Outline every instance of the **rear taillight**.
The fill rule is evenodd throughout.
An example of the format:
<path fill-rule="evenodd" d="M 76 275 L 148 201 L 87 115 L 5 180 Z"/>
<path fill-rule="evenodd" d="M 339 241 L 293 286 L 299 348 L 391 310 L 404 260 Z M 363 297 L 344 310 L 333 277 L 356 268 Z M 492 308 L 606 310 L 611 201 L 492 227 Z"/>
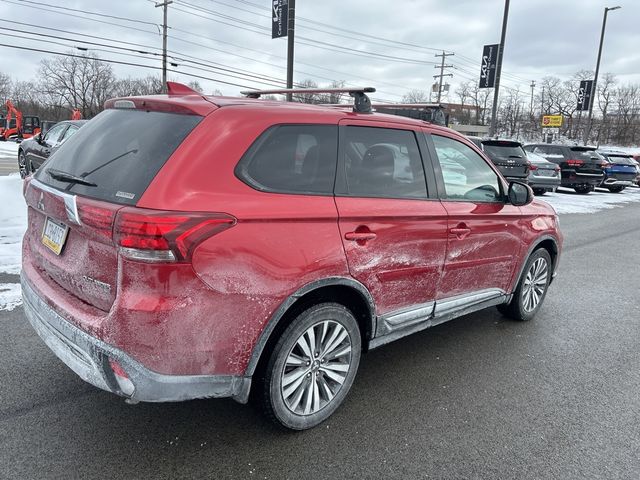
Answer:
<path fill-rule="evenodd" d="M 528 166 L 529 170 L 534 171 L 538 169 L 539 168 L 535 165 L 530 163 L 528 163 Z"/>
<path fill-rule="evenodd" d="M 190 262 L 193 251 L 202 241 L 231 227 L 236 223 L 236 219 L 226 214 L 166 212 L 146 210 L 134 208 L 124 208 L 117 214 L 114 230 L 114 242 L 120 247 L 123 255 L 137 260 L 159 262 Z"/>
<path fill-rule="evenodd" d="M 98 205 L 87 199 L 82 199 L 77 202 L 78 215 L 82 225 L 90 227 L 99 236 L 109 240 L 112 238 L 112 228 L 115 215 L 119 207 L 107 208 Z"/>
<path fill-rule="evenodd" d="M 568 166 L 580 166 L 584 165 L 584 161 L 579 159 L 569 159 L 565 161 Z"/>
<path fill-rule="evenodd" d="M 599 166 L 603 169 L 604 169 L 608 168 L 612 166 L 612 164 L 608 163 L 603 163 Z"/>
<path fill-rule="evenodd" d="M 556 165 L 554 168 L 555 173 L 556 172 L 560 172 L 561 168 L 560 167 Z"/>

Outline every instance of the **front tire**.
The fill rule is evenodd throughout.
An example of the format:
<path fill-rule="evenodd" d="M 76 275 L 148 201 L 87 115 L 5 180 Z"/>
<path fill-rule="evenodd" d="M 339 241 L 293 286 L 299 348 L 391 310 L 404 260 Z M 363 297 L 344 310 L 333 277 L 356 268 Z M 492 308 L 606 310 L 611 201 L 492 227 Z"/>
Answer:
<path fill-rule="evenodd" d="M 623 186 L 611 186 L 613 187 L 608 187 L 608 190 L 612 193 L 619 193 L 623 191 L 625 187 Z"/>
<path fill-rule="evenodd" d="M 352 313 L 342 305 L 334 303 L 323 303 L 311 307 L 299 314 L 286 329 L 270 354 L 261 388 L 261 399 L 266 415 L 279 426 L 295 430 L 304 430 L 316 426 L 331 416 L 344 400 L 356 376 L 361 354 L 361 340 L 359 327 Z"/>
<path fill-rule="evenodd" d="M 551 278 L 553 268 L 550 255 L 543 247 L 533 252 L 534 253 L 528 259 L 517 287 L 510 302 L 510 303 L 498 306 L 499 311 L 509 318 L 519 321 L 527 321 L 532 319 L 540 308 L 546 296 Z"/>
<path fill-rule="evenodd" d="M 590 186 L 585 186 L 587 187 L 575 187 L 574 190 L 579 194 L 587 194 L 594 190 L 594 188 Z"/>
<path fill-rule="evenodd" d="M 546 192 L 546 190 L 541 188 L 535 188 L 533 189 L 534 195 L 539 196 L 543 196 Z"/>

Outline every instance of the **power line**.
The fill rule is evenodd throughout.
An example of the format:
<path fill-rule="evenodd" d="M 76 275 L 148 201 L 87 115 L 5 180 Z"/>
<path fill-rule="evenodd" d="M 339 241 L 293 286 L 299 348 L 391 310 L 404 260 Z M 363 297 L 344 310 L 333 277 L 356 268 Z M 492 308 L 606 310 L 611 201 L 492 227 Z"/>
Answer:
<path fill-rule="evenodd" d="M 89 58 L 85 55 L 80 55 L 69 53 L 59 52 L 48 50 L 22 46 L 5 44 L 0 43 L 0 47 L 3 47 L 16 49 L 50 54 L 67 57 L 80 58 Z M 222 80 L 189 73 L 181 72 L 177 70 L 167 69 L 168 72 L 179 74 L 210 81 L 217 83 L 243 88 L 252 89 L 253 87 L 242 84 L 238 84 Z M 161 70 L 161 67 L 154 66 L 108 59 L 100 58 L 98 60 L 103 62 L 117 64 L 132 66 L 157 70 Z"/>
<path fill-rule="evenodd" d="M 158 24 L 151 22 L 144 21 L 130 18 L 111 15 L 102 13 L 94 12 L 55 5 L 52 5 L 47 3 L 31 1 L 32 0 L 18 0 L 22 3 L 32 4 L 42 6 L 70 11 L 103 17 L 108 18 L 127 21 L 135 23 L 151 25 L 157 27 Z"/>
<path fill-rule="evenodd" d="M 46 11 L 68 17 L 72 17 L 110 25 L 154 35 L 155 37 L 158 33 L 150 31 L 127 25 L 120 24 L 81 16 L 70 13 L 66 13 L 54 10 L 41 7 L 32 6 L 21 2 L 17 2 L 10 0 L 0 0 L 2 2 L 26 7 L 36 9 L 39 11 Z"/>

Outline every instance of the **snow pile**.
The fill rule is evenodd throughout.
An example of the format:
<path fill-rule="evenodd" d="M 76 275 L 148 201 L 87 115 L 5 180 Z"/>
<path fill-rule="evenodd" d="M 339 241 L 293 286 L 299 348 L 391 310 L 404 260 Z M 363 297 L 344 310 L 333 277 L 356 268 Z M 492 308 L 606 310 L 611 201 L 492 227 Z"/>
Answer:
<path fill-rule="evenodd" d="M 16 307 L 22 304 L 21 287 L 19 284 L 4 284 L 0 283 L 0 311 L 5 310 L 11 311 Z"/>
<path fill-rule="evenodd" d="M 26 229 L 27 223 L 27 208 L 22 195 L 22 180 L 18 174 L 14 174 L 7 176 L 0 176 L 0 273 L 18 274 L 20 272 L 21 256 L 21 247 L 22 237 Z"/>
<path fill-rule="evenodd" d="M 555 193 L 548 193 L 543 196 L 538 198 L 550 204 L 554 207 L 558 214 L 579 213 L 593 213 L 605 209 L 615 208 L 620 205 L 632 202 L 640 202 L 640 189 L 630 187 L 619 193 L 611 193 L 600 190 L 597 190 L 586 195 L 578 194 L 573 190 L 561 188 Z"/>
<path fill-rule="evenodd" d="M 16 174 L 6 176 L 0 176 L 0 273 L 19 274 L 21 267 L 21 247 L 22 237 L 26 229 L 27 221 L 27 208 L 22 195 L 22 179 Z M 19 284 L 0 284 L 0 310 L 12 310 L 21 303 L 21 292 Z"/>

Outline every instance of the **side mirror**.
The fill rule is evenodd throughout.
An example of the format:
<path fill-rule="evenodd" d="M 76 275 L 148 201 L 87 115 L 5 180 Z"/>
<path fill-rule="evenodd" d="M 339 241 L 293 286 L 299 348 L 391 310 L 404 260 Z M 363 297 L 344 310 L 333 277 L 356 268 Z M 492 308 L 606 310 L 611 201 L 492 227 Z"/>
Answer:
<path fill-rule="evenodd" d="M 508 192 L 508 199 L 511 204 L 515 206 L 523 206 L 531 203 L 534 197 L 532 189 L 527 184 L 520 182 L 514 181 L 509 183 Z"/>
<path fill-rule="evenodd" d="M 43 142 L 43 136 L 42 131 L 35 136 L 35 139 L 38 144 L 42 144 Z"/>

